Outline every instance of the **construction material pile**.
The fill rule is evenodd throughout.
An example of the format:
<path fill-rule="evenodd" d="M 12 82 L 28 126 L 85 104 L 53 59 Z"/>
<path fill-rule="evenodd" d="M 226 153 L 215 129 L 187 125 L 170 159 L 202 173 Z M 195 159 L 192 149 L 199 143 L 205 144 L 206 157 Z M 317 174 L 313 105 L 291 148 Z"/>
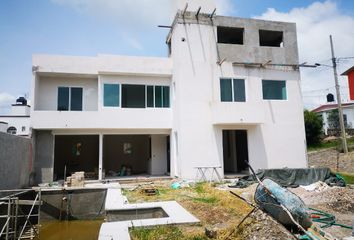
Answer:
<path fill-rule="evenodd" d="M 85 172 L 81 171 L 83 172 L 77 172 L 73 173 L 70 177 L 67 177 L 65 182 L 64 185 L 66 187 L 84 187 L 85 176 Z"/>

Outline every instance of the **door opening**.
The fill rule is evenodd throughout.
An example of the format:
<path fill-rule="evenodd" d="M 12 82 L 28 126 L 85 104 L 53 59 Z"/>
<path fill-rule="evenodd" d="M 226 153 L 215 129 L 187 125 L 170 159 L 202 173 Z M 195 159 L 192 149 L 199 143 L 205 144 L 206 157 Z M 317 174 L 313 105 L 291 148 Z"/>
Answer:
<path fill-rule="evenodd" d="M 224 173 L 227 174 L 237 174 L 248 173 L 248 168 L 245 162 L 249 160 L 248 155 L 248 147 L 247 134 L 247 130 L 223 130 L 223 151 Z"/>

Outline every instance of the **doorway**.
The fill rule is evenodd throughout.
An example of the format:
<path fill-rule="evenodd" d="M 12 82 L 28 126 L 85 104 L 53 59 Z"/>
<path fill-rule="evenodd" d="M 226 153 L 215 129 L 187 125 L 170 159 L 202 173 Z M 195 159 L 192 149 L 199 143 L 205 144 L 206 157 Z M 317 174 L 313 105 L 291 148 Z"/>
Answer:
<path fill-rule="evenodd" d="M 247 130 L 223 130 L 223 152 L 224 174 L 248 174 L 248 165 L 244 162 L 249 160 L 248 153 L 248 147 Z"/>

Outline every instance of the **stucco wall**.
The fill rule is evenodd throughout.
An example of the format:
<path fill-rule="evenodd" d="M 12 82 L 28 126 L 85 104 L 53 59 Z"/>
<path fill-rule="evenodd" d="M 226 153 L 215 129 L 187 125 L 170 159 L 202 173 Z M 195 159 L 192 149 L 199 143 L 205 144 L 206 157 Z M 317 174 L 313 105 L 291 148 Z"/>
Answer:
<path fill-rule="evenodd" d="M 94 78 L 88 78 L 48 77 L 40 76 L 37 87 L 37 103 L 35 106 L 35 110 L 50 110 L 55 111 L 57 110 L 58 88 L 59 86 L 68 87 L 83 87 L 83 111 L 97 111 L 98 105 L 98 80 Z"/>
<path fill-rule="evenodd" d="M 336 171 L 341 171 L 345 172 L 354 173 L 354 152 L 349 152 L 348 154 L 340 153 L 335 149 L 325 149 L 327 150 L 322 150 L 310 152 L 308 154 L 308 164 L 311 168 L 312 166 L 317 167 L 328 167 Z"/>
<path fill-rule="evenodd" d="M 30 174 L 32 171 L 32 146 L 31 139 L 8 134 L 0 132 L 0 189 L 16 189 L 26 187 L 28 187 L 30 183 Z"/>

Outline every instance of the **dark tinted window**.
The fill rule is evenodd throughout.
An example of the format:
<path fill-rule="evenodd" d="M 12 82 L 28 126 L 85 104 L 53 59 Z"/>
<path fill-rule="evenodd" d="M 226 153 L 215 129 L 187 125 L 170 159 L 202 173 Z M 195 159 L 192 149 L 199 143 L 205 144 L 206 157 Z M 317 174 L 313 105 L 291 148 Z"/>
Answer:
<path fill-rule="evenodd" d="M 285 100 L 287 99 L 286 90 L 286 81 L 265 80 L 264 80 L 262 80 L 263 95 L 263 99 L 268 100 Z"/>
<path fill-rule="evenodd" d="M 170 87 L 168 86 L 163 86 L 163 107 L 167 108 L 170 107 Z"/>
<path fill-rule="evenodd" d="M 78 88 L 75 87 L 71 88 L 71 99 L 70 110 L 73 111 L 82 111 L 82 102 L 83 90 L 82 88 Z"/>
<path fill-rule="evenodd" d="M 122 87 L 122 107 L 125 108 L 145 108 L 145 85 L 135 85 L 123 84 Z"/>
<path fill-rule="evenodd" d="M 163 107 L 163 102 L 162 104 L 163 96 L 163 91 L 162 93 L 163 89 L 162 86 L 155 86 L 155 107 L 159 108 Z"/>
<path fill-rule="evenodd" d="M 60 111 L 68 111 L 69 109 L 69 87 L 58 87 L 58 93 L 57 110 Z"/>
<path fill-rule="evenodd" d="M 220 83 L 221 99 L 222 102 L 232 102 L 232 86 L 231 79 L 220 79 Z"/>
<path fill-rule="evenodd" d="M 147 107 L 154 107 L 154 86 L 147 86 Z"/>
<path fill-rule="evenodd" d="M 234 97 L 234 101 L 237 102 L 245 102 L 245 83 L 244 79 L 233 79 L 233 83 Z"/>

